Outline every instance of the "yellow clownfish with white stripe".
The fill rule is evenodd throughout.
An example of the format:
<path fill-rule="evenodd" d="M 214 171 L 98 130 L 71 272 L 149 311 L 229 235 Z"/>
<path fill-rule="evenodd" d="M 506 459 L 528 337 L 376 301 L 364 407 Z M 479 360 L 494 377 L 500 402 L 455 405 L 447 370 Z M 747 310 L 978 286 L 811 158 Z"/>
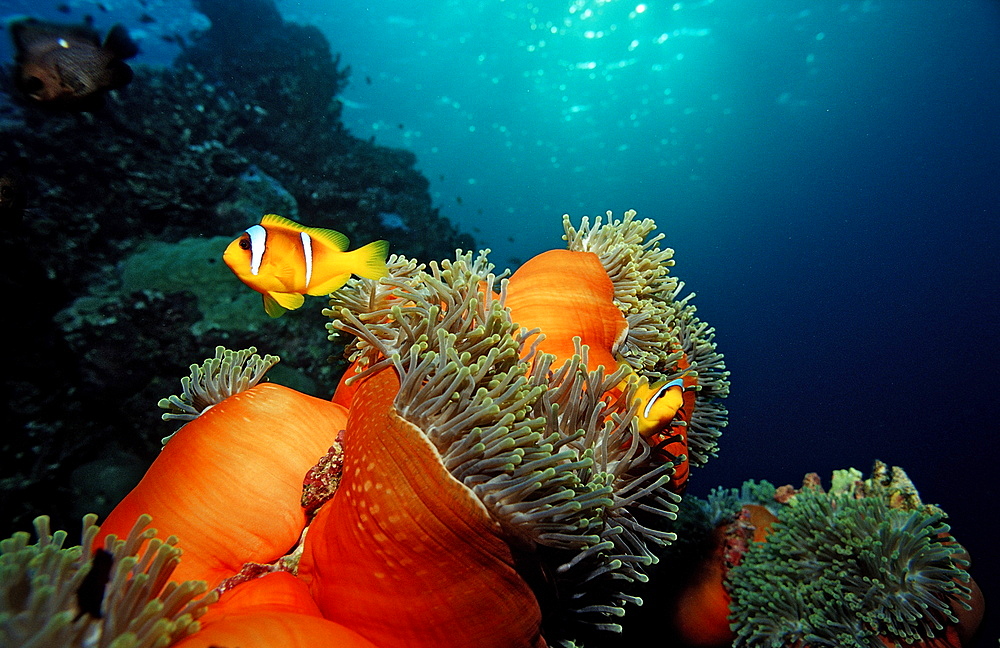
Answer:
<path fill-rule="evenodd" d="M 349 252 L 347 236 L 333 230 L 303 226 L 279 215 L 266 214 L 258 225 L 253 225 L 227 247 L 223 255 L 223 260 L 242 282 L 263 295 L 265 313 L 272 317 L 279 317 L 287 310 L 293 310 L 302 306 L 305 294 L 317 296 L 330 294 L 343 286 L 352 274 L 371 279 L 387 276 L 386 258 L 388 251 L 388 241 L 379 240 Z"/>
<path fill-rule="evenodd" d="M 639 433 L 646 439 L 669 428 L 677 413 L 683 405 L 684 384 L 682 379 L 666 380 L 657 381 L 651 384 L 647 380 L 642 379 L 636 389 L 635 396 L 640 402 L 640 408 L 636 415 Z"/>

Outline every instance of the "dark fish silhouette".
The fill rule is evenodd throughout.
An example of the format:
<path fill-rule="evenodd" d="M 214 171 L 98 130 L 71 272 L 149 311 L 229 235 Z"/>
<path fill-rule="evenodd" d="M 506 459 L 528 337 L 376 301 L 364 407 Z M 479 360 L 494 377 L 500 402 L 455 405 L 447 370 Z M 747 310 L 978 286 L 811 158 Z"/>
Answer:
<path fill-rule="evenodd" d="M 46 22 L 31 17 L 11 22 L 10 29 L 15 48 L 15 81 L 20 91 L 31 100 L 56 107 L 92 110 L 102 106 L 105 91 L 126 86 L 133 77 L 132 69 L 123 61 L 138 54 L 138 48 L 122 25 L 112 27 L 103 43 L 95 30 L 87 25 L 69 25 Z"/>
<path fill-rule="evenodd" d="M 113 554 L 103 549 L 97 549 L 93 557 L 90 570 L 84 578 L 76 593 L 79 612 L 76 618 L 78 619 L 84 614 L 88 614 L 92 617 L 98 619 L 102 618 L 102 605 L 105 593 L 105 589 L 110 577 L 114 561 Z"/>

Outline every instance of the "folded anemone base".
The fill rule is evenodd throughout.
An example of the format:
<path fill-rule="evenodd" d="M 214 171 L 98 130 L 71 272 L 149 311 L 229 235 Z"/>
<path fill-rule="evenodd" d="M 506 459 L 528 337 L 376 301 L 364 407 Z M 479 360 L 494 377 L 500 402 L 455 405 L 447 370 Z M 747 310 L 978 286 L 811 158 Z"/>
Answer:
<path fill-rule="evenodd" d="M 342 481 L 333 499 L 322 508 L 311 524 L 298 570 L 326 618 L 348 625 L 378 646 L 469 646 L 505 648 L 546 646 L 540 635 L 541 613 L 532 590 L 516 572 L 511 550 L 500 534 L 500 528 L 476 495 L 448 472 L 435 448 L 417 427 L 399 416 L 392 403 L 400 384 L 393 369 L 385 369 L 364 380 L 354 397 L 344 437 L 345 457 Z"/>

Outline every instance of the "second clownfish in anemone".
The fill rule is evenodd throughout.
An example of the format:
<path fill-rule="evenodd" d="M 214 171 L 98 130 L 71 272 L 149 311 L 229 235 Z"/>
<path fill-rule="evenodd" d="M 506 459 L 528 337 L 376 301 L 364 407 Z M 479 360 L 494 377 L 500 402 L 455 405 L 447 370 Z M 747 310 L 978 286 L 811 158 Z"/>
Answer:
<path fill-rule="evenodd" d="M 348 252 L 348 240 L 346 236 L 333 230 L 303 226 L 279 215 L 266 214 L 258 225 L 253 225 L 227 247 L 223 256 L 225 262 L 241 281 L 263 295 L 264 309 L 270 317 L 279 317 L 287 310 L 294 310 L 302 306 L 305 294 L 317 296 L 327 295 L 342 287 L 352 274 L 371 279 L 378 279 L 387 275 L 386 260 L 389 242 L 380 240 Z"/>
<path fill-rule="evenodd" d="M 637 431 L 649 443 L 651 451 L 658 461 L 675 463 L 674 472 L 670 480 L 669 490 L 679 494 L 684 492 L 690 472 L 688 443 L 686 428 L 694 405 L 695 379 L 690 374 L 686 377 L 650 382 L 644 377 L 635 388 L 634 396 L 639 402 L 636 418 Z M 624 391 L 626 380 L 617 388 Z"/>

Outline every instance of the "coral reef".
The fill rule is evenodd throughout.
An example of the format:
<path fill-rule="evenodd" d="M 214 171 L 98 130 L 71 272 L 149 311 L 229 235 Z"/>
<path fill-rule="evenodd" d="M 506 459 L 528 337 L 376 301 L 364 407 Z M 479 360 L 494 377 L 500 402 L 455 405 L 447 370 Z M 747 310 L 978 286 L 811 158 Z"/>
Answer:
<path fill-rule="evenodd" d="M 336 97 L 349 77 L 317 30 L 284 23 L 270 2 L 260 0 L 251 12 L 241 3 L 201 3 L 214 25 L 167 69 L 137 66 L 130 86 L 109 94 L 104 109 L 92 114 L 67 114 L 6 101 L 8 94 L 0 91 L 0 170 L 16 169 L 20 190 L 15 213 L 3 223 L 4 288 L 21 310 L 13 324 L 29 343 L 11 351 L 4 383 L 18 433 L 0 442 L 6 460 L 0 484 L 4 531 L 27 525 L 39 509 L 51 512 L 55 525 L 65 527 L 78 518 L 67 505 L 82 495 L 70 475 L 84 463 L 94 472 L 129 457 L 141 469 L 152 460 L 166 431 L 147 406 L 166 390 L 164 377 L 183 371 L 190 358 L 203 357 L 219 344 L 240 348 L 255 344 L 281 354 L 286 362 L 271 375 L 315 391 L 325 383 L 331 389 L 340 366 L 330 364 L 319 311 L 273 323 L 259 316 L 259 303 L 223 268 L 214 237 L 230 239 L 269 211 L 278 211 L 343 232 L 355 240 L 389 239 L 394 251 L 432 258 L 472 244 L 431 207 L 427 180 L 414 169 L 414 156 L 350 136 L 341 125 Z M 406 237 L 383 225 L 378 213 L 396 213 L 408 229 Z M 246 38 L 239 20 L 252 20 L 255 38 Z M 12 90 L 10 75 L 2 73 L 0 90 Z M 259 47 L 255 58 L 244 50 Z"/>
<path fill-rule="evenodd" d="M 715 457 L 727 417 L 728 373 L 711 327 L 700 319 L 652 220 L 626 214 L 564 222 L 566 248 L 541 253 L 510 274 L 497 269 L 433 208 L 413 155 L 354 138 L 342 128 L 338 96 L 349 76 L 317 28 L 284 23 L 272 0 L 194 0 L 212 24 L 168 69 L 138 67 L 134 81 L 93 114 L 65 114 L 0 100 L 0 203 L 4 289 L 21 311 L 13 323 L 17 340 L 3 381 L 18 434 L 4 436 L 0 504 L 12 529 L 34 520 L 37 542 L 21 531 L 0 542 L 0 643 L 15 645 L 216 647 L 393 646 L 597 647 L 649 640 L 636 632 L 653 626 L 670 646 L 795 647 L 965 646 L 982 618 L 983 599 L 969 572 L 970 560 L 936 507 L 924 504 L 904 471 L 878 463 L 867 480 L 857 470 L 837 471 L 828 492 L 814 473 L 798 488 L 755 482 L 713 492 L 706 502 L 685 494 L 689 475 Z M 274 210 L 362 241 L 388 239 L 393 245 L 386 278 L 354 278 L 330 296 L 328 309 L 268 319 L 257 298 L 223 267 L 221 253 L 235 234 Z M 80 545 L 71 548 L 41 509 L 62 525 L 82 508 L 102 513 L 85 515 Z M 185 374 L 178 394 L 163 398 L 167 376 Z"/>

